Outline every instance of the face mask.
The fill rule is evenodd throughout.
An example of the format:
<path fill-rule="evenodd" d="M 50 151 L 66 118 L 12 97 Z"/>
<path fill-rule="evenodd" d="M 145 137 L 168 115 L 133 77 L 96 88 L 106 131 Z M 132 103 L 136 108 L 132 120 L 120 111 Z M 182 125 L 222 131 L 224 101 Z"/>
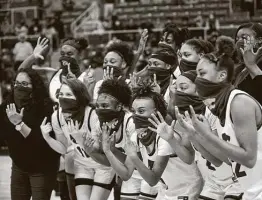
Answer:
<path fill-rule="evenodd" d="M 189 110 L 189 106 L 191 105 L 194 109 L 197 114 L 203 113 L 204 109 L 205 111 L 205 106 L 201 99 L 197 96 L 187 94 L 183 92 L 177 91 L 175 94 L 174 102 L 176 107 L 178 107 L 180 112 L 183 113 Z"/>
<path fill-rule="evenodd" d="M 113 109 L 96 109 L 96 115 L 97 113 L 101 126 L 103 123 L 110 122 L 115 119 L 118 119 L 120 117 L 121 113 L 121 111 L 117 111 Z"/>
<path fill-rule="evenodd" d="M 20 86 L 15 86 L 14 89 L 14 100 L 16 105 L 19 109 L 27 106 L 31 103 L 32 97 L 32 88 Z"/>
<path fill-rule="evenodd" d="M 83 121 L 82 120 L 83 114 L 84 109 L 81 109 L 76 100 L 67 98 L 61 98 L 60 96 L 59 101 L 59 103 L 62 110 L 62 113 L 67 113 L 71 114 L 71 119 L 76 120 L 79 122 Z"/>
<path fill-rule="evenodd" d="M 198 62 L 192 62 L 182 59 L 181 59 L 180 63 L 179 68 L 182 73 L 185 72 L 192 70 L 196 70 Z"/>
<path fill-rule="evenodd" d="M 170 69 L 166 69 L 155 67 L 149 67 L 148 69 L 150 76 L 154 76 L 152 75 L 156 74 L 156 78 L 158 83 L 159 83 L 161 90 L 161 94 L 165 93 L 166 90 L 169 84 L 170 79 L 171 75 L 171 71 Z"/>
<path fill-rule="evenodd" d="M 69 57 L 65 56 L 61 56 L 63 57 L 60 57 L 59 61 L 61 65 L 62 70 L 62 74 L 63 76 L 67 76 L 68 74 L 68 66 L 70 63 L 70 69 L 73 74 L 77 77 L 79 77 L 81 73 L 79 66 L 77 63 L 76 59 Z"/>
<path fill-rule="evenodd" d="M 154 142 L 152 141 L 155 141 L 157 135 L 158 134 L 150 130 L 147 130 L 147 134 L 142 138 L 139 138 L 139 140 L 144 146 L 148 146 Z"/>
<path fill-rule="evenodd" d="M 212 82 L 208 80 L 201 78 L 197 77 L 195 81 L 196 89 L 199 96 L 206 99 L 207 98 L 216 97 L 220 92 L 220 91 L 228 85 L 228 83 L 221 82 L 219 83 Z"/>
<path fill-rule="evenodd" d="M 136 129 L 145 128 L 152 127 L 152 124 L 148 121 L 148 117 L 149 118 L 151 117 L 142 116 L 135 114 L 132 115 L 135 126 Z"/>
<path fill-rule="evenodd" d="M 112 68 L 113 68 L 113 74 L 114 78 L 118 78 L 119 76 L 123 76 L 123 72 L 122 71 L 119 67 L 116 67 L 108 65 L 102 68 L 105 70 L 107 70 L 108 66 L 109 68 L 110 73 Z"/>

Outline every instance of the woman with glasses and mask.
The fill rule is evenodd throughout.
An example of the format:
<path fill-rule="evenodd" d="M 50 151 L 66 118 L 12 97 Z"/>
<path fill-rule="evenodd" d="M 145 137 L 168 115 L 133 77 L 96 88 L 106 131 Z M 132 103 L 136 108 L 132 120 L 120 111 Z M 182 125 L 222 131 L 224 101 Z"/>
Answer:
<path fill-rule="evenodd" d="M 240 62 L 236 69 L 236 75 L 235 79 L 234 84 L 237 88 L 246 92 L 255 98 L 261 105 L 262 101 L 262 96 L 260 91 L 257 86 L 262 84 L 262 70 L 261 72 L 262 65 L 262 54 L 261 50 L 262 44 L 262 25 L 259 23 L 248 23 L 246 24 L 242 24 L 237 30 L 235 37 L 235 41 L 238 53 L 240 58 Z M 245 51 L 246 48 L 249 48 L 249 50 Z"/>
<path fill-rule="evenodd" d="M 52 103 L 44 86 L 44 84 L 38 74 L 33 69 L 20 69 L 16 76 L 11 95 L 0 105 L 0 121 L 2 132 L 1 130 L 0 138 L 6 141 L 12 161 L 11 188 L 11 200 L 22 200 L 31 198 L 38 200 L 49 200 L 51 196 L 51 193 L 54 188 L 59 164 L 59 158 L 60 154 L 57 153 L 50 148 L 42 136 L 40 126 L 45 116 L 50 119 L 53 112 Z M 49 137 L 54 137 L 53 131 L 51 132 Z"/>
<path fill-rule="evenodd" d="M 212 133 L 210 125 L 207 120 L 203 115 L 195 113 L 194 109 L 190 107 L 191 120 L 188 113 L 186 119 L 179 115 L 177 115 L 182 126 L 190 133 L 200 138 L 198 142 L 212 155 L 217 158 L 217 164 L 224 162 L 232 167 L 233 175 L 232 179 L 240 184 L 243 194 L 236 197 L 228 197 L 225 199 L 233 199 L 237 198 L 247 200 L 257 200 L 262 198 L 262 186 L 261 182 L 262 178 L 260 174 L 262 163 L 262 141 L 261 130 L 262 118 L 261 105 L 252 97 L 248 94 L 240 90 L 234 88 L 231 82 L 234 75 L 234 62 L 232 59 L 232 51 L 225 50 L 204 55 L 199 62 L 197 68 L 197 77 L 195 81 L 197 93 L 204 101 L 213 114 L 219 118 L 216 122 L 217 135 Z M 245 49 L 245 51 L 250 51 L 250 49 Z M 248 46 L 252 44 L 244 44 Z"/>

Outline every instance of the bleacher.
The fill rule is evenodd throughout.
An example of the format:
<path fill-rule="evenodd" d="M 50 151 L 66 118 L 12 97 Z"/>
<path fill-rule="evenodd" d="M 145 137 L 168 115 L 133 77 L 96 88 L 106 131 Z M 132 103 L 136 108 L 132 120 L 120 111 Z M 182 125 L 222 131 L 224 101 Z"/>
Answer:
<path fill-rule="evenodd" d="M 210 11 L 213 11 L 215 15 L 220 21 L 220 25 L 230 25 L 232 24 L 237 25 L 246 22 L 250 21 L 249 13 L 243 12 L 237 13 L 231 12 L 230 7 L 230 0 L 199 0 L 199 2 L 195 4 L 187 5 L 178 5 L 174 3 L 152 4 L 143 4 L 138 2 L 124 3 L 116 5 L 114 9 L 119 20 L 124 24 L 131 18 L 135 20 L 138 24 L 142 22 L 147 19 L 153 20 L 160 19 L 161 23 L 165 23 L 167 18 L 173 18 L 174 22 L 178 24 L 182 24 L 183 18 L 187 17 L 191 20 L 198 16 L 199 13 L 201 13 L 202 17 L 205 18 L 210 14 Z M 261 16 L 257 16 L 251 19 L 257 21 L 261 21 Z"/>

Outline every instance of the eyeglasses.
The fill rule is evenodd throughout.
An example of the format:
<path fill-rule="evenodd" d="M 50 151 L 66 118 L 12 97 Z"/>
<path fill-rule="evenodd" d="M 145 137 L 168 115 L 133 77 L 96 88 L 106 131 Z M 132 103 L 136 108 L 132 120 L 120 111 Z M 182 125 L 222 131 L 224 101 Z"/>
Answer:
<path fill-rule="evenodd" d="M 32 84 L 25 81 L 19 82 L 20 81 L 15 81 L 14 84 L 15 86 L 19 86 L 28 87 L 29 85 L 33 85 Z"/>

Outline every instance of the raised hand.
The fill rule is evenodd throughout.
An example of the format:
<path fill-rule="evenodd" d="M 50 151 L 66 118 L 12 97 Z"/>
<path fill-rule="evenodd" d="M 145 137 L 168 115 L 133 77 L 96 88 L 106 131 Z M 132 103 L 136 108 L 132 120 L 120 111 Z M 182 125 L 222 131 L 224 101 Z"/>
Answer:
<path fill-rule="evenodd" d="M 102 70 L 104 71 L 103 76 L 103 80 L 113 79 L 115 77 L 113 75 L 114 69 L 115 68 L 107 66 L 106 69 Z"/>
<path fill-rule="evenodd" d="M 169 94 L 170 98 L 174 98 L 176 91 L 177 88 L 175 82 L 174 84 L 174 79 L 172 75 L 170 78 L 169 90 Z"/>
<path fill-rule="evenodd" d="M 70 63 L 67 64 L 68 72 L 67 77 L 65 78 L 69 79 L 72 78 L 76 79 L 75 73 L 74 75 L 71 70 Z"/>
<path fill-rule="evenodd" d="M 195 114 L 195 112 L 192 106 L 190 106 L 190 110 L 192 117 L 192 122 L 193 126 L 197 133 L 202 134 L 211 133 L 212 131 L 209 123 L 206 118 L 202 115 L 199 115 Z"/>
<path fill-rule="evenodd" d="M 143 53 L 145 49 L 147 40 L 148 38 L 148 30 L 146 29 L 144 29 L 141 35 L 141 36 L 139 44 L 138 51 L 139 53 Z"/>
<path fill-rule="evenodd" d="M 141 77 L 137 77 L 137 73 L 134 72 L 133 74 L 130 74 L 131 88 L 133 89 L 139 87 L 139 83 L 141 82 Z"/>
<path fill-rule="evenodd" d="M 95 84 L 95 81 L 94 74 L 91 68 L 91 65 L 90 65 L 86 72 L 86 75 L 84 77 L 84 83 L 87 85 Z"/>
<path fill-rule="evenodd" d="M 20 113 L 16 111 L 16 107 L 14 103 L 7 105 L 6 112 L 8 118 L 11 123 L 16 126 L 17 125 L 22 122 L 23 115 L 24 109 L 23 107 L 20 112 Z"/>
<path fill-rule="evenodd" d="M 35 58 L 39 58 L 43 60 L 44 60 L 44 58 L 42 54 L 44 50 L 46 50 L 48 48 L 48 44 L 49 40 L 46 38 L 42 38 L 42 40 L 40 36 L 37 41 L 37 44 L 33 52 L 33 53 L 35 57 Z"/>
<path fill-rule="evenodd" d="M 165 121 L 163 117 L 159 111 L 157 111 L 157 116 L 154 114 L 152 114 L 152 118 L 154 119 L 148 119 L 155 128 L 149 127 L 148 128 L 153 131 L 157 133 L 161 138 L 167 141 L 169 141 L 173 139 L 174 138 L 178 140 L 181 140 L 181 138 L 174 130 L 175 125 L 175 121 L 172 121 L 172 123 L 170 127 Z M 157 117 L 158 115 L 158 119 Z"/>
<path fill-rule="evenodd" d="M 256 65 L 256 59 L 259 53 L 262 48 L 261 46 L 255 53 L 254 50 L 254 41 L 255 39 L 249 36 L 248 35 L 246 39 L 244 39 L 244 48 L 240 48 L 241 52 L 243 56 L 244 61 L 247 67 Z"/>
<path fill-rule="evenodd" d="M 45 117 L 41 124 L 40 128 L 42 133 L 43 138 L 45 139 L 51 136 L 48 134 L 52 131 L 52 127 L 50 122 L 47 123 L 46 120 L 47 122 L 47 117 Z"/>
<path fill-rule="evenodd" d="M 124 148 L 127 155 L 127 156 L 132 157 L 137 157 L 138 148 L 136 144 L 135 143 L 131 141 L 131 139 L 129 135 L 127 135 L 126 140 L 125 148 Z"/>
<path fill-rule="evenodd" d="M 193 127 L 191 119 L 188 113 L 188 111 L 186 116 L 185 116 L 181 114 L 180 113 L 177 106 L 175 108 L 175 113 L 177 121 L 181 127 L 186 131 L 183 132 L 188 133 L 186 132 L 193 133 L 195 132 L 194 125 Z"/>
<path fill-rule="evenodd" d="M 153 77 L 153 91 L 157 93 L 160 93 L 161 91 L 161 89 L 157 82 L 156 74 L 154 74 Z"/>
<path fill-rule="evenodd" d="M 84 145 L 84 149 L 87 154 L 89 154 L 93 152 L 95 150 L 94 146 L 95 140 L 91 137 L 89 136 L 85 138 Z"/>
<path fill-rule="evenodd" d="M 102 128 L 102 147 L 104 152 L 108 151 L 112 151 L 112 150 L 115 146 L 115 132 L 111 135 L 110 135 L 112 127 L 107 124 L 109 123 L 103 123 Z"/>

